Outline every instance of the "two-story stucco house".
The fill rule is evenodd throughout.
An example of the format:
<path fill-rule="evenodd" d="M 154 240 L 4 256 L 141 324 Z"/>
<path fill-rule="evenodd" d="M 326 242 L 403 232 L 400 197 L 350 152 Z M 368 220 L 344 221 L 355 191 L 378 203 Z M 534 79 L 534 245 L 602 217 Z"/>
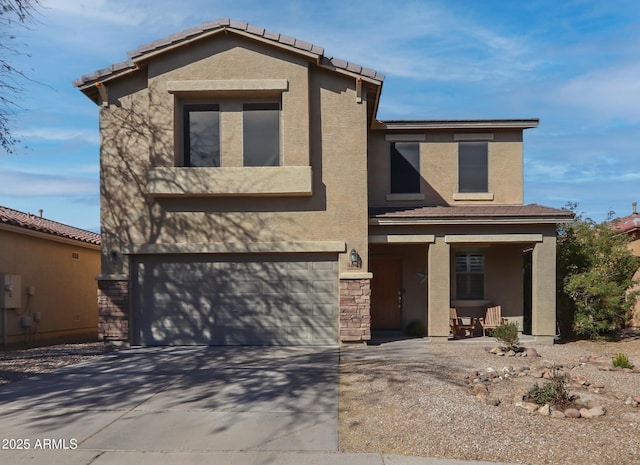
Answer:
<path fill-rule="evenodd" d="M 501 304 L 504 315 L 543 342 L 551 342 L 555 332 L 555 298 L 556 224 L 571 217 L 566 211 L 523 203 L 523 130 L 537 127 L 538 120 L 378 121 L 376 115 L 384 77 L 375 71 L 328 56 L 316 45 L 233 20 L 216 20 L 141 47 L 129 54 L 129 60 L 80 78 L 75 85 L 100 107 L 102 264 L 99 280 L 100 330 L 104 338 L 149 345 L 182 344 L 332 344 L 370 339 L 371 330 L 398 330 L 419 319 L 433 340 L 448 339 L 450 306 L 469 316 L 480 316 L 487 304 Z M 531 264 L 530 277 L 522 277 L 527 254 Z"/>

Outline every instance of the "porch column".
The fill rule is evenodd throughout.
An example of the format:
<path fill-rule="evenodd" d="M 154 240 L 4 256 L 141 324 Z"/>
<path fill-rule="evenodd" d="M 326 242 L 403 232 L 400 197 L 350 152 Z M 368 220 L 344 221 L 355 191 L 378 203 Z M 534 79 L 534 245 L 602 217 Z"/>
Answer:
<path fill-rule="evenodd" d="M 542 241 L 535 244 L 532 256 L 532 334 L 538 343 L 553 344 L 556 328 L 556 236 L 544 235 Z"/>
<path fill-rule="evenodd" d="M 433 342 L 442 342 L 447 340 L 449 336 L 450 281 L 450 246 L 445 241 L 445 237 L 436 237 L 434 243 L 430 244 L 428 250 L 428 334 Z"/>

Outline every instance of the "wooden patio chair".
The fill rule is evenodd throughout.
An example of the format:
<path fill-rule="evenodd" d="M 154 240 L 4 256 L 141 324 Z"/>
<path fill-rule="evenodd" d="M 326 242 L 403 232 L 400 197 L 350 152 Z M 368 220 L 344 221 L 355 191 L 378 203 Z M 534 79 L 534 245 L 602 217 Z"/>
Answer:
<path fill-rule="evenodd" d="M 484 337 L 487 329 L 494 329 L 502 324 L 507 323 L 508 319 L 501 316 L 501 306 L 495 306 L 487 307 L 485 317 L 479 319 L 480 324 L 483 332 Z"/>
<path fill-rule="evenodd" d="M 464 324 L 462 318 L 458 316 L 456 308 L 451 307 L 450 310 L 450 325 L 452 333 L 454 338 L 459 336 L 466 337 L 467 330 L 469 333 L 469 335 L 473 335 L 475 327 L 475 322 L 473 318 L 471 318 L 470 324 Z"/>

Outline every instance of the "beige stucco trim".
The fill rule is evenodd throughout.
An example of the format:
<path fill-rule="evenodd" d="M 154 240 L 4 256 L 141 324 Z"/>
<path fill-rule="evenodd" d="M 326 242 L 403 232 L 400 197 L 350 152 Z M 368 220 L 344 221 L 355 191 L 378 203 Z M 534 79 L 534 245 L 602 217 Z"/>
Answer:
<path fill-rule="evenodd" d="M 431 243 L 435 242 L 435 235 L 415 235 L 401 234 L 397 235 L 391 234 L 385 235 L 369 235 L 369 243 L 393 243 L 414 244 L 418 244 Z"/>
<path fill-rule="evenodd" d="M 450 244 L 459 243 L 520 243 L 543 242 L 543 234 L 498 234 L 494 235 L 490 234 L 484 235 L 473 235 L 471 234 L 467 235 L 461 234 L 463 235 L 445 235 L 445 242 Z"/>
<path fill-rule="evenodd" d="M 373 277 L 373 273 L 367 272 L 344 272 L 339 274 L 339 279 L 342 280 L 353 280 L 368 279 L 372 279 Z"/>
<path fill-rule="evenodd" d="M 408 194 L 386 194 L 386 201 L 419 201 L 425 199 L 425 195 L 421 193 L 412 193 Z"/>
<path fill-rule="evenodd" d="M 239 167 L 207 168 L 165 167 L 151 168 L 148 172 L 147 192 L 152 195 L 161 196 L 310 196 L 312 192 L 312 172 L 310 166 L 278 166 L 276 167 Z"/>
<path fill-rule="evenodd" d="M 453 193 L 453 200 L 460 201 L 494 201 L 494 193 Z"/>
<path fill-rule="evenodd" d="M 454 135 L 454 141 L 490 141 L 494 140 L 494 133 L 458 133 Z"/>
<path fill-rule="evenodd" d="M 246 243 L 189 243 L 128 245 L 124 247 L 123 253 L 128 254 L 205 254 L 228 253 L 299 253 L 306 252 L 315 253 L 330 252 L 341 253 L 346 251 L 346 243 L 341 241 L 301 241 L 297 242 L 268 242 Z"/>
<path fill-rule="evenodd" d="M 288 90 L 288 80 L 284 79 L 251 79 L 245 80 L 232 79 L 228 80 L 199 80 L 167 81 L 167 91 L 171 93 L 178 92 L 205 92 L 228 91 L 284 91 Z"/>
<path fill-rule="evenodd" d="M 76 240 L 52 234 L 19 227 L 11 225 L 0 223 L 0 230 L 4 230 L 18 234 L 61 243 L 78 247 L 96 250 L 100 250 L 102 246 L 94 244 Z"/>

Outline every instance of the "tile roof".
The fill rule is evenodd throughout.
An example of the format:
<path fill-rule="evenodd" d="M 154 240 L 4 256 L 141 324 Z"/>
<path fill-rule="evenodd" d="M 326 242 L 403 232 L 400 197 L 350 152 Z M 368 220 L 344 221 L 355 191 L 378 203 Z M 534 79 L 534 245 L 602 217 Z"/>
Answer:
<path fill-rule="evenodd" d="M 450 220 L 459 219 L 463 220 L 500 218 L 505 219 L 530 219 L 569 220 L 573 218 L 573 213 L 567 210 L 548 207 L 534 204 L 526 205 L 467 205 L 445 206 L 433 206 L 398 208 L 371 208 L 370 213 L 371 218 L 380 219 L 411 219 Z"/>
<path fill-rule="evenodd" d="M 325 57 L 323 48 L 302 40 L 263 29 L 240 21 L 224 18 L 204 23 L 200 25 L 141 46 L 128 53 L 130 59 L 113 65 L 84 76 L 73 82 L 74 86 L 79 87 L 101 80 L 117 76 L 120 72 L 127 72 L 137 69 L 136 63 L 146 58 L 149 54 L 172 48 L 184 42 L 206 36 L 221 30 L 235 30 L 270 41 L 277 45 L 289 46 L 302 52 L 314 55 L 320 65 L 353 73 L 382 82 L 385 76 L 373 70 L 346 61 L 331 57 Z"/>
<path fill-rule="evenodd" d="M 31 230 L 66 238 L 90 244 L 100 245 L 101 241 L 101 235 L 96 233 L 70 226 L 29 213 L 27 213 L 0 206 L 0 225 L 5 224 Z"/>
<path fill-rule="evenodd" d="M 616 219 L 611 222 L 612 228 L 621 232 L 627 233 L 635 231 L 640 230 L 640 214 L 635 213 L 630 215 Z"/>

